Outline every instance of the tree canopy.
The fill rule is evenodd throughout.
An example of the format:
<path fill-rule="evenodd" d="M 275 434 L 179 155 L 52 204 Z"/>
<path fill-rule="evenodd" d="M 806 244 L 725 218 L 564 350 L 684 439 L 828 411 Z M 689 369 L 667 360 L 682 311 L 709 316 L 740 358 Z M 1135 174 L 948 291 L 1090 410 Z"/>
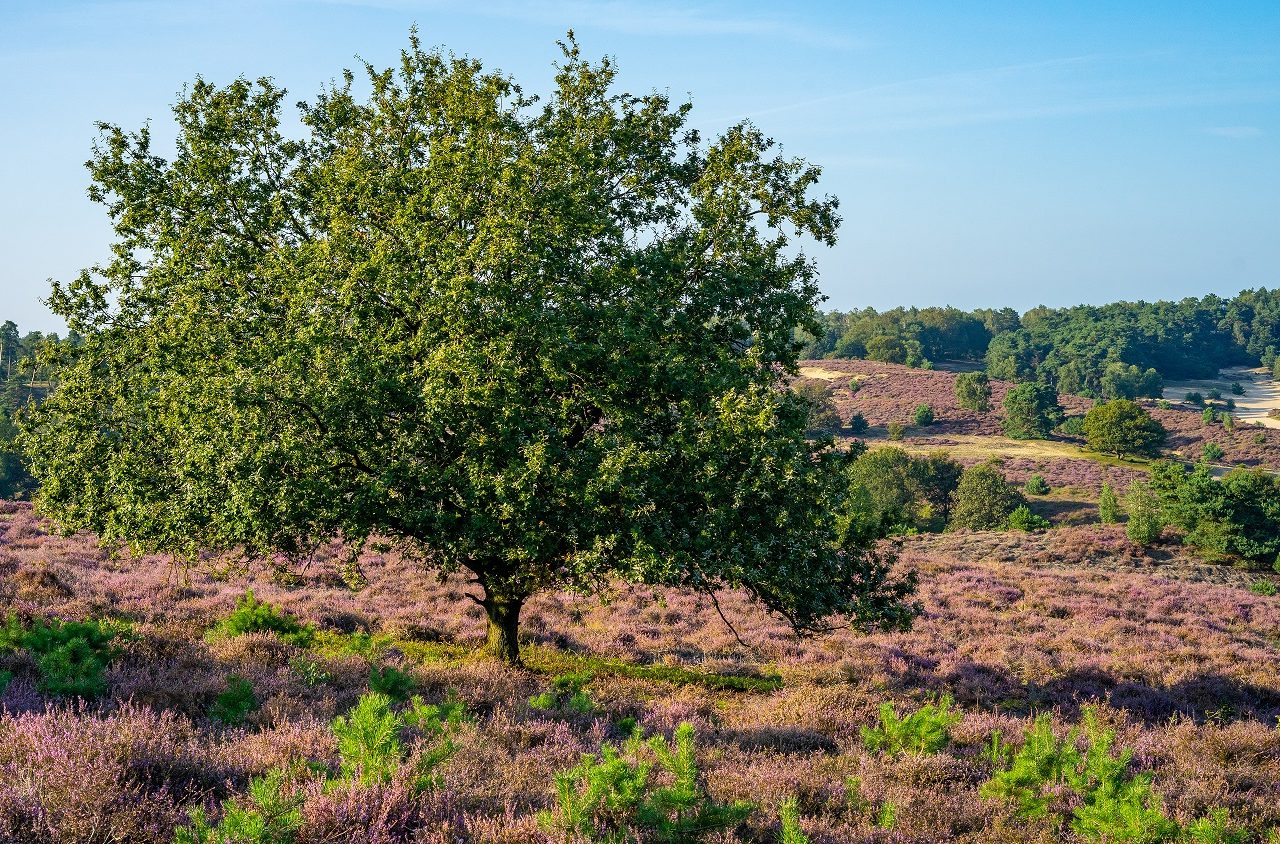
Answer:
<path fill-rule="evenodd" d="M 1129 454 L 1154 455 L 1167 439 L 1167 433 L 1163 426 L 1138 404 L 1127 399 L 1117 399 L 1112 401 L 1096 405 L 1087 412 L 1083 420 L 1086 442 L 1091 449 L 1121 456 Z"/>
<path fill-rule="evenodd" d="M 528 597 L 545 588 L 599 591 L 616 579 L 697 589 L 741 588 L 802 631 L 824 630 L 838 616 L 858 626 L 903 626 L 912 616 L 911 579 L 896 579 L 855 522 L 849 455 L 805 438 L 809 404 L 782 385 L 797 361 L 796 329 L 816 331 L 817 272 L 796 239 L 834 244 L 839 219 L 834 198 L 812 196 L 819 168 L 775 154 L 772 141 L 745 123 L 706 143 L 686 124 L 690 105 L 613 91 L 614 64 L 584 60 L 571 35 L 545 101 L 526 94 L 512 78 L 412 42 L 395 69 L 366 68 L 371 93 L 361 97 L 351 72 L 300 109 L 302 133 L 286 137 L 281 106 L 286 93 L 267 78 L 219 87 L 198 78 L 175 105 L 176 153 L 168 159 L 154 151 L 150 132 L 104 124 L 91 161 L 91 197 L 106 206 L 116 234 L 112 260 L 54 288 L 50 303 L 85 340 L 56 348 L 61 382 L 44 403 L 22 416 L 20 440 L 42 485 L 38 506 L 61 523 L 145 550 L 190 555 L 209 548 L 260 557 L 300 555 L 337 536 L 357 550 L 370 537 L 388 540 L 442 573 L 468 572 L 489 618 L 490 646 L 504 659 L 517 661 L 519 610 Z"/>
<path fill-rule="evenodd" d="M 1002 426 L 1006 435 L 1015 439 L 1047 439 L 1052 430 L 1063 419 L 1063 409 L 1058 403 L 1056 390 L 1052 387 L 1041 383 L 1027 382 L 1008 389 L 1003 402 L 1004 416 Z"/>
<path fill-rule="evenodd" d="M 964 372 L 957 376 L 954 389 L 957 400 L 961 407 L 978 412 L 986 412 L 990 410 L 990 403 L 992 392 L 988 377 L 985 372 Z"/>
<path fill-rule="evenodd" d="M 1004 528 L 1012 512 L 1026 503 L 1025 497 L 1007 482 L 1003 474 L 997 466 L 989 463 L 976 465 L 964 470 L 952 494 L 952 503 L 948 527 L 952 529 L 993 530 Z"/>

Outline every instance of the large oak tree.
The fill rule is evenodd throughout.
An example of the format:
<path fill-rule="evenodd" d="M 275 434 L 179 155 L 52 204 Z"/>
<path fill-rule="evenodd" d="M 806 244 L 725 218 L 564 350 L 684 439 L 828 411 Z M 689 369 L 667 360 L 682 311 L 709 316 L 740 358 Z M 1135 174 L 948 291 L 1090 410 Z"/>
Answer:
<path fill-rule="evenodd" d="M 550 94 L 541 100 L 473 60 L 421 49 L 415 35 L 398 68 L 351 75 L 300 107 L 301 131 L 285 134 L 281 90 L 267 79 L 219 87 L 198 79 L 176 104 L 176 153 L 167 160 L 153 150 L 150 133 L 104 124 L 91 162 L 91 197 L 107 207 L 116 235 L 113 260 L 53 289 L 51 305 L 85 341 L 59 350 L 60 386 L 21 422 L 44 514 L 143 550 L 192 555 L 206 548 L 255 556 L 304 554 L 323 541 L 392 541 L 439 573 L 468 572 L 488 616 L 490 645 L 501 658 L 518 661 L 518 617 L 526 598 L 544 589 L 599 590 L 618 580 L 697 589 L 742 588 L 802 631 L 820 630 L 842 617 L 858 626 L 902 626 L 912 617 L 911 579 L 897 579 L 854 524 L 848 456 L 805 438 L 808 407 L 782 380 L 796 369 L 796 327 L 815 328 L 816 271 L 796 241 L 835 242 L 836 200 L 811 196 L 819 170 L 783 156 L 751 125 L 737 125 L 707 144 L 686 125 L 690 105 L 614 92 L 614 64 L 584 60 L 570 36 Z"/>

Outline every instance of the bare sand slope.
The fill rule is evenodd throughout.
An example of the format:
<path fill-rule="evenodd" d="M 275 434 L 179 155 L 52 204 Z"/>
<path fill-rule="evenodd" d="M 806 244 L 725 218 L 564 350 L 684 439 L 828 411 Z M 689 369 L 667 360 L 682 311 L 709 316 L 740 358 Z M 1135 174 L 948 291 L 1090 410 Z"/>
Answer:
<path fill-rule="evenodd" d="M 1236 404 L 1235 416 L 1240 422 L 1260 422 L 1267 427 L 1280 428 L 1280 419 L 1269 417 L 1267 412 L 1280 407 L 1280 382 L 1275 381 L 1265 368 L 1236 367 L 1221 370 L 1217 379 L 1166 382 L 1163 395 L 1165 399 L 1172 401 L 1182 401 L 1187 392 L 1195 391 L 1205 395 L 1209 390 L 1219 389 L 1224 401 L 1228 398 L 1234 399 Z M 1245 389 L 1245 395 L 1232 395 L 1229 388 L 1232 382 L 1239 382 Z"/>

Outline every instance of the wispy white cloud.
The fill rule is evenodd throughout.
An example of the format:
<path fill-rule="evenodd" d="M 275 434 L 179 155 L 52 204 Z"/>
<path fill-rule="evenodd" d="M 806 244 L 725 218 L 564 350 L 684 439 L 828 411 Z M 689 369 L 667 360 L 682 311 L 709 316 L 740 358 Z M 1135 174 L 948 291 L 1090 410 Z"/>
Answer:
<path fill-rule="evenodd" d="M 409 12 L 446 11 L 493 18 L 615 31 L 635 35 L 686 36 L 729 36 L 770 38 L 814 46 L 844 49 L 862 45 L 856 39 L 775 15 L 756 15 L 740 11 L 733 4 L 699 5 L 671 2 L 640 2 L 636 0 L 609 0 L 602 2 L 587 0 L 551 0 L 547 2 L 504 0 L 485 2 L 463 2 L 459 0 L 299 0 L 305 3 L 374 7 Z"/>
<path fill-rule="evenodd" d="M 707 122 L 720 124 L 794 112 L 823 112 L 823 123 L 842 132 L 888 131 L 996 123 L 1090 115 L 1280 101 L 1280 85 L 1196 86 L 1175 83 L 1155 84 L 1131 81 L 1119 66 L 1151 57 L 1081 55 L 1039 61 L 944 73 L 879 84 L 781 104 Z M 1249 137 L 1260 131 L 1253 127 L 1218 127 L 1207 131 L 1227 137 Z"/>
<path fill-rule="evenodd" d="M 1244 139 L 1258 137 L 1264 133 L 1259 127 L 1251 126 L 1221 126 L 1219 127 L 1210 127 L 1203 130 L 1208 134 L 1220 137 L 1232 139 Z"/>
<path fill-rule="evenodd" d="M 843 101 L 849 101 L 899 98 L 904 106 L 913 102 L 921 106 L 921 94 L 929 88 L 968 86 L 985 86 L 1001 78 L 1042 69 L 1077 64 L 1089 61 L 1093 57 L 1084 55 L 1027 63 L 1012 64 L 980 69 L 944 73 L 874 85 L 828 95 L 791 102 L 768 108 L 751 111 L 726 120 L 747 119 L 787 112 L 805 110 L 820 106 L 834 105 Z"/>

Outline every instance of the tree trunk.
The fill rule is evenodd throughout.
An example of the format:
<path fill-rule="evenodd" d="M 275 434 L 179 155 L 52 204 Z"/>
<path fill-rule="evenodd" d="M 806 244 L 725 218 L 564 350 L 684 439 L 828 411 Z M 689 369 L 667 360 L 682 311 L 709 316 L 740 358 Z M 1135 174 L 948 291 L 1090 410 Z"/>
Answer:
<path fill-rule="evenodd" d="M 523 604 L 523 600 L 509 600 L 487 597 L 483 602 L 488 618 L 487 646 L 492 655 L 510 665 L 520 665 L 518 634 L 520 612 Z"/>

